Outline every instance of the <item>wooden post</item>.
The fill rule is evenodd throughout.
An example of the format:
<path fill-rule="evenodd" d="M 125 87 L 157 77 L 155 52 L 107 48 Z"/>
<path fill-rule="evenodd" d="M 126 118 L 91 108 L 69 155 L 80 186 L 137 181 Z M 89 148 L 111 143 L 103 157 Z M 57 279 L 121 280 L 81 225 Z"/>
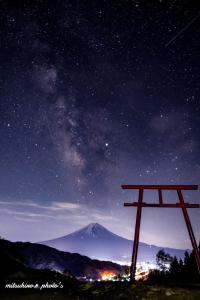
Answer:
<path fill-rule="evenodd" d="M 199 274 L 200 274 L 200 255 L 197 244 L 194 233 L 192 227 L 190 219 L 188 214 L 187 209 L 184 205 L 182 208 L 182 210 L 183 214 L 188 231 L 191 242 L 194 252 Z M 184 204 L 184 199 L 181 190 L 177 190 L 178 195 L 180 203 Z"/>
<path fill-rule="evenodd" d="M 133 281 L 135 280 L 136 266 L 137 261 L 138 247 L 139 242 L 140 226 L 141 221 L 142 205 L 141 206 L 143 199 L 143 189 L 140 189 L 139 191 L 138 200 L 138 204 L 136 216 L 135 230 L 133 246 L 132 260 L 130 272 L 131 276 L 131 281 Z"/>
<path fill-rule="evenodd" d="M 161 189 L 158 189 L 159 199 L 159 204 L 161 204 L 162 206 L 163 202 L 162 191 Z"/>

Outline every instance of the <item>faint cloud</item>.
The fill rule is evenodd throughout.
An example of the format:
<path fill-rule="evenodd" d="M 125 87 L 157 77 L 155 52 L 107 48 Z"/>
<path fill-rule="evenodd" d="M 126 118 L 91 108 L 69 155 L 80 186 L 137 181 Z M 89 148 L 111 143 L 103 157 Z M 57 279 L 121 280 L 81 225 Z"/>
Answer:
<path fill-rule="evenodd" d="M 53 202 L 48 205 L 42 205 L 35 202 L 29 201 L 17 201 L 13 202 L 9 201 L 0 201 L 0 205 L 17 206 L 17 207 L 20 206 L 26 207 L 26 206 L 34 208 L 38 208 L 50 210 L 64 210 L 62 209 L 71 210 L 76 210 L 81 208 L 81 205 L 77 203 L 67 202 Z"/>
<path fill-rule="evenodd" d="M 150 122 L 150 127 L 159 133 L 163 133 L 168 132 L 175 129 L 178 124 L 178 127 L 183 118 L 180 113 L 172 113 L 170 114 L 160 114 L 153 117 Z"/>
<path fill-rule="evenodd" d="M 7 214 L 14 216 L 16 220 L 22 221 L 26 221 L 26 220 L 30 222 L 39 219 L 54 219 L 62 221 L 66 220 L 70 220 L 70 222 L 75 224 L 79 224 L 83 226 L 91 222 L 118 222 L 119 220 L 111 215 L 111 214 L 100 211 L 94 208 L 89 208 L 86 206 L 78 203 L 66 202 L 53 202 L 48 205 L 43 205 L 33 202 L 24 202 L 20 201 L 12 202 L 0 201 L 1 208 L 0 213 Z M 19 211 L 19 207 L 21 208 Z M 22 208 L 24 209 L 22 212 Z"/>
<path fill-rule="evenodd" d="M 91 217 L 92 217 L 99 222 L 112 221 L 119 221 L 119 219 L 111 215 L 106 215 L 105 213 L 101 213 L 99 210 L 97 213 L 97 211 L 93 213 L 92 212 Z"/>
<path fill-rule="evenodd" d="M 158 137 L 162 139 L 162 145 L 163 149 L 174 149 L 167 151 L 179 153 L 179 155 L 183 155 L 189 153 L 193 153 L 199 149 L 199 141 L 193 137 L 193 130 L 192 123 L 187 114 L 183 111 L 180 110 L 175 112 L 155 115 L 150 121 L 150 128 L 154 130 L 154 134 L 157 133 Z"/>
<path fill-rule="evenodd" d="M 51 207 L 50 205 L 50 209 L 63 209 L 72 210 L 76 210 L 81 208 L 81 205 L 76 203 L 62 202 L 54 202 L 53 202 Z"/>
<path fill-rule="evenodd" d="M 39 220 L 31 218 L 21 217 L 15 216 L 15 219 L 19 221 L 28 222 L 36 222 Z"/>
<path fill-rule="evenodd" d="M 36 65 L 34 66 L 33 77 L 34 81 L 35 81 L 40 89 L 44 92 L 48 94 L 52 94 L 54 93 L 56 89 L 57 75 L 57 70 L 55 66 L 41 65 Z"/>
<path fill-rule="evenodd" d="M 192 153 L 198 150 L 199 150 L 199 141 L 191 139 L 192 140 L 186 141 L 186 142 L 182 144 L 181 148 L 182 152 L 188 153 Z"/>

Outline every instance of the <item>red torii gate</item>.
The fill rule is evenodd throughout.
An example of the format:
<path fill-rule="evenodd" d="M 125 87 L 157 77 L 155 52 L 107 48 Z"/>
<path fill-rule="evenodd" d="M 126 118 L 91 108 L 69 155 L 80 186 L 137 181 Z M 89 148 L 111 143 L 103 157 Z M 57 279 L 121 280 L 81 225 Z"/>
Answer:
<path fill-rule="evenodd" d="M 137 258 L 139 240 L 140 228 L 141 219 L 142 207 L 159 208 L 181 208 L 182 210 L 185 221 L 188 231 L 192 246 L 193 247 L 199 273 L 200 275 L 200 254 L 194 234 L 188 213 L 186 208 L 200 208 L 200 204 L 192 204 L 184 202 L 183 193 L 182 195 L 182 190 L 197 190 L 199 185 L 121 185 L 122 189 L 139 189 L 138 202 L 128 203 L 124 203 L 124 207 L 137 207 L 135 230 L 132 258 L 130 273 L 131 273 L 131 281 L 135 281 L 135 277 Z M 179 198 L 179 203 L 171 204 L 167 204 L 163 203 L 162 190 L 176 190 Z M 143 195 L 144 189 L 158 190 L 159 203 L 147 203 L 143 202 Z"/>

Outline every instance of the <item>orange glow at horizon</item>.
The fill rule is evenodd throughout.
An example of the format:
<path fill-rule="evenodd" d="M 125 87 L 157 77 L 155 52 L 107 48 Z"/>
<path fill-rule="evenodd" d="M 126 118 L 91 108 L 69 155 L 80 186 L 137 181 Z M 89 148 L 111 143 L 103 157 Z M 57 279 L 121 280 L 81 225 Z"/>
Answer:
<path fill-rule="evenodd" d="M 111 271 L 104 271 L 99 275 L 101 275 L 101 279 L 104 280 L 112 280 L 116 275 L 117 277 L 117 274 Z"/>

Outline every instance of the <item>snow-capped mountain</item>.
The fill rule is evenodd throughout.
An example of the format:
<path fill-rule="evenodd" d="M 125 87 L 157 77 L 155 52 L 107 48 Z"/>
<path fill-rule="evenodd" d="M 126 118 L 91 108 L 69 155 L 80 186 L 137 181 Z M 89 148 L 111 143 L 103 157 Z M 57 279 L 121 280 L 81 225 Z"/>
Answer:
<path fill-rule="evenodd" d="M 119 236 L 111 232 L 101 225 L 97 223 L 92 223 L 87 226 L 79 230 L 65 236 L 50 240 L 41 242 L 40 243 L 60 250 L 75 253 L 77 253 L 101 260 L 105 260 L 123 262 L 130 262 L 131 259 L 133 242 L 132 241 Z M 160 247 L 139 242 L 138 262 L 155 262 L 156 253 L 164 247 Z M 179 258 L 183 258 L 185 250 L 169 248 L 164 248 L 166 252 L 173 256 L 177 256 Z"/>
<path fill-rule="evenodd" d="M 82 238 L 86 238 L 90 237 L 95 238 L 104 238 L 112 236 L 117 236 L 106 229 L 106 228 L 101 225 L 97 223 L 90 223 L 90 224 L 83 228 L 73 233 L 68 235 L 68 238 L 70 235 L 74 235 L 74 234 L 82 236 L 80 237 Z"/>

